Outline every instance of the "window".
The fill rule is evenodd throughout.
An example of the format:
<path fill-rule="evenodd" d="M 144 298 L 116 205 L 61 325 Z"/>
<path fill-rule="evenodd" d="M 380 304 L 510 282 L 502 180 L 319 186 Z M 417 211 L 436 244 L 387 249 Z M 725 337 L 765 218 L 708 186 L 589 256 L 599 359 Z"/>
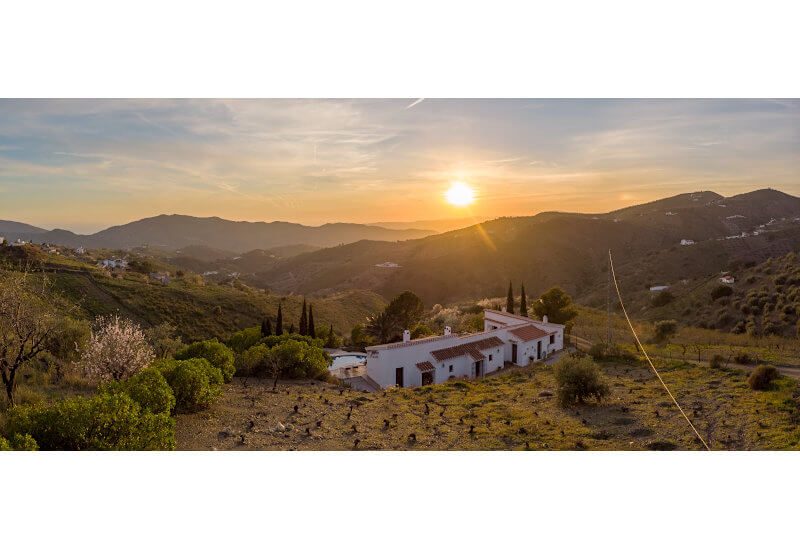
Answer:
<path fill-rule="evenodd" d="M 493 357 L 493 355 L 491 354 L 489 354 L 489 361 L 492 361 Z"/>
<path fill-rule="evenodd" d="M 554 344 L 555 342 L 555 334 L 551 334 L 550 337 L 550 344 Z"/>
<path fill-rule="evenodd" d="M 453 372 L 453 365 L 449 365 L 449 372 Z"/>

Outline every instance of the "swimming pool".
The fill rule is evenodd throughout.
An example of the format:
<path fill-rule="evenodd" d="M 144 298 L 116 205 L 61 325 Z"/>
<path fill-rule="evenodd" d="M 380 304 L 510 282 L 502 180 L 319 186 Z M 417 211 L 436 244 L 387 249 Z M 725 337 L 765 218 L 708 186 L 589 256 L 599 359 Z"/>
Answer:
<path fill-rule="evenodd" d="M 362 354 L 352 353 L 354 354 L 339 355 L 333 358 L 333 361 L 329 369 L 332 370 L 348 366 L 359 364 L 363 364 L 366 359 L 366 354 Z"/>

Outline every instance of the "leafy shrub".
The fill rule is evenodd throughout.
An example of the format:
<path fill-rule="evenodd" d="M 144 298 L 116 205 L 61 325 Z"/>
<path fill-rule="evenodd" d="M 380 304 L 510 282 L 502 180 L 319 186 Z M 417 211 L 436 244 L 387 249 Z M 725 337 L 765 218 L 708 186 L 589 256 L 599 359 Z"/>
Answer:
<path fill-rule="evenodd" d="M 330 356 L 321 348 L 297 341 L 288 340 L 272 349 L 273 359 L 277 364 L 282 377 L 294 379 L 325 379 L 329 374 L 328 367 L 330 363 Z"/>
<path fill-rule="evenodd" d="M 568 406 L 575 403 L 583 404 L 585 400 L 591 397 L 596 398 L 598 402 L 609 393 L 609 388 L 602 379 L 597 365 L 589 358 L 564 357 L 555 365 L 555 376 L 557 384 L 558 399 L 561 406 Z"/>
<path fill-rule="evenodd" d="M 117 393 L 122 392 L 128 395 L 145 410 L 156 414 L 163 413 L 170 414 L 177 402 L 171 388 L 161 371 L 156 368 L 150 367 L 141 371 L 126 381 L 110 383 L 103 389 L 110 393 Z"/>
<path fill-rule="evenodd" d="M 269 369 L 270 349 L 266 344 L 259 344 L 248 349 L 237 357 L 237 362 L 236 367 L 237 371 L 237 375 L 248 376 L 256 376 L 264 374 Z"/>
<path fill-rule="evenodd" d="M 770 365 L 759 365 L 749 376 L 747 381 L 750 388 L 754 390 L 767 390 L 771 386 L 772 382 L 778 378 L 779 374 L 776 368 Z"/>
<path fill-rule="evenodd" d="M 13 434 L 10 440 L 10 444 L 13 449 L 17 451 L 38 451 L 39 447 L 35 439 L 31 435 L 26 433 L 27 434 Z"/>
<path fill-rule="evenodd" d="M 162 373 L 172 390 L 175 400 L 175 409 L 183 412 L 196 411 L 208 407 L 219 397 L 224 379 L 220 370 L 212 366 L 207 359 L 200 358 L 183 360 L 166 360 L 157 362 L 157 367 Z"/>
<path fill-rule="evenodd" d="M 8 440 L 1 436 L 0 437 L 0 451 L 9 451 L 13 450 L 12 446 Z"/>
<path fill-rule="evenodd" d="M 174 419 L 165 414 L 154 414 L 144 410 L 125 393 L 103 393 L 90 398 L 80 397 L 63 400 L 52 405 L 28 406 L 15 407 L 7 413 L 6 434 L 30 434 L 42 450 L 171 450 L 175 448 Z"/>
<path fill-rule="evenodd" d="M 735 362 L 741 364 L 750 364 L 753 362 L 753 358 L 748 354 L 743 352 L 737 353 L 734 357 Z"/>
<path fill-rule="evenodd" d="M 720 298 L 730 296 L 733 294 L 733 290 L 730 286 L 724 285 L 718 285 L 711 291 L 711 295 L 712 301 L 716 301 Z"/>
<path fill-rule="evenodd" d="M 262 338 L 261 327 L 251 327 L 234 333 L 228 341 L 227 346 L 236 353 L 242 353 L 245 351 L 258 344 Z"/>
<path fill-rule="evenodd" d="M 227 347 L 215 339 L 193 343 L 180 350 L 175 356 L 176 359 L 183 360 L 195 358 L 201 358 L 205 359 L 214 367 L 220 370 L 226 383 L 231 381 L 235 372 L 234 353 Z"/>

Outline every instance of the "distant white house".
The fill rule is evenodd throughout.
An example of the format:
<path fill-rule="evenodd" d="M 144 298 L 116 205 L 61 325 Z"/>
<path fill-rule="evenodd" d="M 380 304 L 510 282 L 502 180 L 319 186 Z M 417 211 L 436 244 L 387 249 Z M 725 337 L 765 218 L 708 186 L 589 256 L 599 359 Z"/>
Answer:
<path fill-rule="evenodd" d="M 5 240 L 5 237 L 1 236 L 0 237 L 0 245 L 4 244 Z"/>
<path fill-rule="evenodd" d="M 651 292 L 661 292 L 669 289 L 671 287 L 668 285 L 658 285 L 654 286 L 651 286 L 650 289 Z"/>
<path fill-rule="evenodd" d="M 220 272 L 216 271 L 207 271 L 203 273 L 203 276 L 209 276 L 216 275 Z"/>
<path fill-rule="evenodd" d="M 735 279 L 733 276 L 729 275 L 725 275 L 719 279 L 720 283 L 727 284 L 733 284 L 735 283 Z"/>
<path fill-rule="evenodd" d="M 101 267 L 108 269 L 128 269 L 128 261 L 125 259 L 111 258 L 109 259 L 104 259 L 99 261 L 98 264 Z"/>
<path fill-rule="evenodd" d="M 10 243 L 12 247 L 13 246 L 23 246 L 30 243 L 25 241 L 18 238 L 14 242 Z"/>
<path fill-rule="evenodd" d="M 84 247 L 80 246 L 76 249 L 76 253 L 80 255 L 81 255 L 85 254 L 85 250 Z"/>
<path fill-rule="evenodd" d="M 549 323 L 545 316 L 541 321 L 501 311 L 486 309 L 484 313 L 484 331 L 475 334 L 456 335 L 446 326 L 443 335 L 411 340 L 409 330 L 405 330 L 402 342 L 366 347 L 367 357 L 366 368 L 368 377 L 383 388 L 391 386 L 412 387 L 438 383 L 457 378 L 478 378 L 503 368 L 506 362 L 521 367 L 541 360 L 564 348 L 564 325 Z"/>
<path fill-rule="evenodd" d="M 379 264 L 375 264 L 376 267 L 385 268 L 397 268 L 401 267 L 400 265 L 394 262 L 387 261 Z"/>
<path fill-rule="evenodd" d="M 695 243 L 695 241 L 691 239 L 681 239 L 680 244 L 680 245 L 684 246 L 688 246 L 696 244 Z"/>
<path fill-rule="evenodd" d="M 668 211 L 664 214 L 667 216 L 673 216 L 677 215 L 677 213 L 670 211 Z"/>

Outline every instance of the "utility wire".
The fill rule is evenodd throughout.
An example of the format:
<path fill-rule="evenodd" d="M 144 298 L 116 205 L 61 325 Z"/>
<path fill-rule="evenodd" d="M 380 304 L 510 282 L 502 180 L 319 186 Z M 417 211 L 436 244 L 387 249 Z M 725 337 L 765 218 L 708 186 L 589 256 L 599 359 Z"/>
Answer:
<path fill-rule="evenodd" d="M 609 248 L 609 263 L 614 284 L 623 313 L 637 343 L 639 348 L 649 364 L 659 381 L 673 402 L 686 420 L 689 425 L 706 450 L 710 451 L 709 447 L 673 395 L 667 386 L 642 345 L 628 315 L 623 302 L 621 294 L 614 271 L 611 251 Z"/>

